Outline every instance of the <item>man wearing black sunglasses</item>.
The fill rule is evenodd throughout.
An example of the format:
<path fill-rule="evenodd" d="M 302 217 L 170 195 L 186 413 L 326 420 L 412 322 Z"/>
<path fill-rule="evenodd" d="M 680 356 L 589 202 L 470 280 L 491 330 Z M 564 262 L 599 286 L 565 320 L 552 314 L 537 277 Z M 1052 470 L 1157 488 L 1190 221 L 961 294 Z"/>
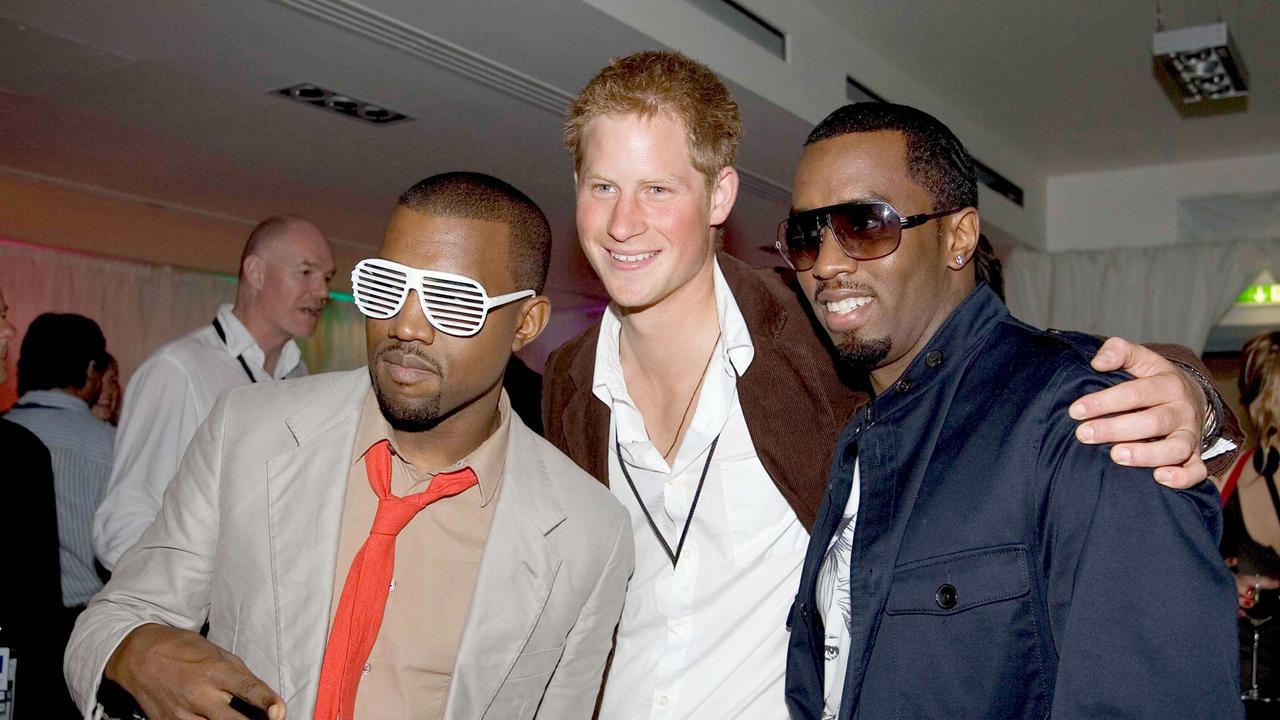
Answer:
<path fill-rule="evenodd" d="M 1240 717 L 1233 582 L 1217 555 L 1219 512 L 1216 491 L 1207 483 L 1180 493 L 1149 482 L 1143 471 L 1114 464 L 1102 449 L 1077 443 L 1067 409 L 1080 395 L 1123 382 L 1120 374 L 1099 375 L 1089 364 L 1101 341 L 1085 335 L 1039 331 L 1013 319 L 989 287 L 976 284 L 972 261 L 980 230 L 973 163 L 957 138 L 932 116 L 906 106 L 866 103 L 842 107 L 813 129 L 795 175 L 792 213 L 779 233 L 779 247 L 844 361 L 869 372 L 874 395 L 841 433 L 791 616 L 786 698 L 793 717 L 802 720 L 895 717 Z"/>
<path fill-rule="evenodd" d="M 552 354 L 547 363 L 543 402 L 545 436 L 608 487 L 631 513 L 637 559 L 602 700 L 601 718 L 775 719 L 786 715 L 783 689 L 787 634 L 783 623 L 800 579 L 806 544 L 825 491 L 825 473 L 841 427 L 868 397 L 841 384 L 831 357 L 808 323 L 804 306 L 776 276 L 718 251 L 719 232 L 736 198 L 739 177 L 733 166 L 742 130 L 735 101 L 714 72 L 677 52 L 647 51 L 614 60 L 589 82 L 570 109 L 564 140 L 574 156 L 579 242 L 612 299 L 602 321 Z M 1107 369 L 1126 364 L 1140 379 L 1119 390 L 1080 398 L 1096 441 L 1130 441 L 1114 450 L 1132 453 L 1123 461 L 1137 466 L 1158 467 L 1157 479 L 1186 487 L 1204 478 L 1204 464 L 1191 452 L 1200 446 L 1202 392 L 1166 361 L 1143 349 L 1116 340 Z M 836 221 L 851 233 L 860 222 L 872 237 L 897 241 L 894 233 L 868 228 L 871 220 L 890 224 L 889 206 L 802 221 L 791 235 L 801 248 L 817 226 Z M 933 208 L 899 207 L 907 216 L 933 212 Z"/>

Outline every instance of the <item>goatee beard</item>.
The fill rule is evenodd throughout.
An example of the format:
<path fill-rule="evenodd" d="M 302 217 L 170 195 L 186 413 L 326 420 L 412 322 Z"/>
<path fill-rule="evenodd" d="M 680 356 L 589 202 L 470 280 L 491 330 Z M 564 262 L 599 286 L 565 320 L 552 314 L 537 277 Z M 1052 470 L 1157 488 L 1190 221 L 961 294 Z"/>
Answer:
<path fill-rule="evenodd" d="M 440 412 L 441 398 L 439 392 L 410 403 L 387 394 L 381 385 L 372 364 L 369 369 L 371 381 L 379 408 L 383 416 L 394 429 L 404 432 L 421 432 L 433 429 L 441 421 Z"/>
<path fill-rule="evenodd" d="M 878 366 L 887 356 L 891 348 L 891 339 L 886 337 L 865 339 L 857 337 L 851 334 L 846 334 L 836 342 L 836 348 L 841 362 L 855 369 L 862 370 L 871 370 Z"/>

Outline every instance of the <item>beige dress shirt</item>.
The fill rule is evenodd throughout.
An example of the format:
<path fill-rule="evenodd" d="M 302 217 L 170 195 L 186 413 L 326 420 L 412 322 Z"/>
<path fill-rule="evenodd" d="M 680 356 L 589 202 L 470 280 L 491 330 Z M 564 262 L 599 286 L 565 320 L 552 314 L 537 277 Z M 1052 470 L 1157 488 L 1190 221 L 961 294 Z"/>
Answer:
<path fill-rule="evenodd" d="M 371 389 L 364 402 L 355 442 L 355 460 L 348 474 L 330 615 L 331 625 L 351 563 L 367 537 L 377 509 L 378 500 L 368 481 L 362 455 L 374 444 L 387 438 L 392 450 L 392 494 L 403 496 L 426 490 L 435 474 L 470 466 L 476 474 L 479 484 L 456 496 L 442 499 L 422 509 L 397 537 L 394 574 L 381 628 L 362 677 L 356 697 L 354 720 L 432 720 L 443 716 L 462 631 L 468 614 L 504 468 L 509 430 L 510 404 L 504 391 L 499 404 L 499 425 L 495 432 L 471 453 L 450 467 L 422 470 L 407 462 L 399 450 Z"/>

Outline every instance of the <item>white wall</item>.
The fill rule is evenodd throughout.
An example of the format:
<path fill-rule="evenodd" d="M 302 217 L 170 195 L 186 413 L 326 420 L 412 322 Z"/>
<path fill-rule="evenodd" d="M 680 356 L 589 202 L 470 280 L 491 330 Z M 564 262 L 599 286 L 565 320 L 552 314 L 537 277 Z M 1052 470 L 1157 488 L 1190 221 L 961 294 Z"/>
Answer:
<path fill-rule="evenodd" d="M 1025 189 L 1025 209 L 983 188 L 980 197 L 983 219 L 1024 243 L 1044 248 L 1044 178 L 1035 173 L 1029 160 L 1007 141 L 991 134 L 982 124 L 972 121 L 914 79 L 908 76 L 805 0 L 737 0 L 741 5 L 789 35 L 790 57 L 784 62 L 684 0 L 583 0 L 593 6 L 662 43 L 703 61 L 719 74 L 814 124 L 847 101 L 844 88 L 847 74 L 890 95 L 890 100 L 922 108 L 949 125 L 975 156 Z"/>
<path fill-rule="evenodd" d="M 1050 252 L 1119 247 L 1147 247 L 1178 242 L 1178 202 L 1183 199 L 1238 193 L 1258 193 L 1280 190 L 1280 153 L 1267 155 L 1132 168 L 1122 170 L 1052 177 L 1047 180 L 1046 241 Z"/>

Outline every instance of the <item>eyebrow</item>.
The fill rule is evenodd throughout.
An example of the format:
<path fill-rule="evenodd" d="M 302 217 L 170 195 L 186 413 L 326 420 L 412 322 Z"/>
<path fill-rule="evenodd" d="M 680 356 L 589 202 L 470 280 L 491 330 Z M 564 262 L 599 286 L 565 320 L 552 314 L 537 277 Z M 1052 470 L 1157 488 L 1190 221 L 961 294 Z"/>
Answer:
<path fill-rule="evenodd" d="M 677 185 L 683 187 L 688 186 L 687 182 L 676 176 L 653 176 L 639 179 L 639 184 L 645 185 L 658 184 Z M 591 170 L 587 170 L 579 175 L 584 179 L 588 181 L 595 180 L 617 185 L 618 183 L 610 178 L 597 172 Z"/>

